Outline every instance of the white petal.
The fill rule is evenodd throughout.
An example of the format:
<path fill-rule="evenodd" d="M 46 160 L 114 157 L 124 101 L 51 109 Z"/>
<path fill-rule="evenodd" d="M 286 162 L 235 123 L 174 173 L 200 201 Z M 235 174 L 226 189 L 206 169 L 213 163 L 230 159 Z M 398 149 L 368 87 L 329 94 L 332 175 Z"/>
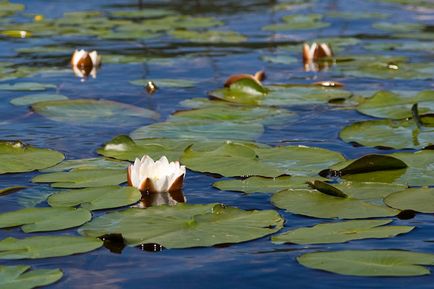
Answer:
<path fill-rule="evenodd" d="M 91 59 L 93 66 L 96 67 L 100 65 L 101 61 L 101 56 L 98 55 L 97 51 L 93 51 L 89 53 L 89 55 Z"/>
<path fill-rule="evenodd" d="M 85 50 L 81 49 L 83 50 L 75 50 L 75 51 L 72 58 L 72 64 L 73 66 L 77 66 L 79 61 L 82 59 L 86 58 L 88 54 Z"/>

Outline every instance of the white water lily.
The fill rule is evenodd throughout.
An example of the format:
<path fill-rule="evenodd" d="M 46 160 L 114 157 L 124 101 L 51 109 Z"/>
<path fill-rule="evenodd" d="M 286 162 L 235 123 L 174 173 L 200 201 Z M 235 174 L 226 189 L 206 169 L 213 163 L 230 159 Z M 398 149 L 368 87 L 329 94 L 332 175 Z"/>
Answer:
<path fill-rule="evenodd" d="M 179 162 L 169 162 L 165 156 L 161 157 L 159 160 L 155 161 L 150 157 L 145 154 L 142 159 L 136 158 L 135 162 L 128 167 L 128 184 L 139 189 L 143 193 L 148 192 L 153 193 L 172 192 L 181 190 L 183 183 L 186 170 L 185 166 L 181 166 Z"/>
<path fill-rule="evenodd" d="M 86 77 L 90 75 L 94 78 L 96 78 L 96 70 L 101 64 L 101 57 L 96 51 L 88 52 L 82 49 L 83 50 L 75 50 L 72 56 L 71 60 L 71 64 L 74 72 L 76 76 L 82 78 Z"/>
<path fill-rule="evenodd" d="M 319 65 L 316 62 L 322 58 L 328 57 L 332 57 L 334 56 L 333 52 L 331 48 L 328 44 L 324 43 L 319 44 L 314 42 L 310 47 L 307 43 L 304 43 L 303 48 L 303 60 L 306 71 L 317 71 L 328 68 L 328 62 L 324 62 Z"/>

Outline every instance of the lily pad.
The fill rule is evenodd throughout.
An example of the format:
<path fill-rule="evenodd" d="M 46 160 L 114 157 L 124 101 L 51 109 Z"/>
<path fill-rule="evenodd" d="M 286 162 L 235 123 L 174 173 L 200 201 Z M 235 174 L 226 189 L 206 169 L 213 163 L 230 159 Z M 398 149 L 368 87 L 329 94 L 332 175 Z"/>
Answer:
<path fill-rule="evenodd" d="M 101 247 L 103 243 L 100 239 L 74 236 L 36 236 L 34 237 L 29 237 L 22 239 L 18 239 L 9 237 L 0 241 L 0 259 L 33 259 L 65 256 L 92 251 Z"/>
<path fill-rule="evenodd" d="M 373 24 L 373 28 L 389 32 L 410 32 L 419 31 L 423 30 L 425 26 L 423 24 L 417 23 L 409 23 L 401 22 L 397 23 L 385 22 L 378 22 Z"/>
<path fill-rule="evenodd" d="M 4 0 L 0 2 L 0 17 L 3 17 L 10 16 L 16 13 L 25 9 L 25 7 L 23 4 L 13 3 L 12 3 L 7 0 Z"/>
<path fill-rule="evenodd" d="M 60 162 L 64 159 L 64 155 L 61 153 L 53 150 L 37 148 L 27 145 L 19 141 L 0 141 L 0 174 L 9 173 L 27 172 L 39 169 L 43 169 L 54 165 Z"/>
<path fill-rule="evenodd" d="M 155 83 L 157 87 L 166 88 L 189 88 L 194 87 L 197 83 L 197 82 L 193 80 L 183 79 L 137 79 L 139 80 L 135 80 L 128 82 L 134 85 L 141 86 L 145 86 L 147 85 L 149 81 L 151 81 Z"/>
<path fill-rule="evenodd" d="M 103 187 L 78 189 L 59 192 L 52 195 L 47 200 L 49 205 L 53 207 L 74 207 L 78 205 L 82 208 L 89 210 L 97 210 L 121 207 L 134 204 L 140 200 L 142 195 L 136 188 L 132 187 L 108 186 Z"/>
<path fill-rule="evenodd" d="M 429 123 L 434 123 L 434 115 L 429 115 L 420 117 L 423 123 L 428 123 L 428 126 L 420 128 L 414 119 L 404 120 L 374 120 L 358 122 L 352 124 L 342 129 L 340 133 L 340 138 L 346 142 L 353 142 L 364 146 L 381 147 L 400 149 L 409 148 L 420 149 L 434 144 L 434 125 L 429 125 Z"/>
<path fill-rule="evenodd" d="M 352 240 L 356 240 L 374 238 L 390 238 L 402 234 L 410 232 L 415 227 L 411 226 L 383 226 L 392 222 L 392 219 L 387 219 L 383 220 L 357 220 L 332 223 L 323 223 L 307 228 L 300 228 L 283 233 L 272 237 L 273 243 L 313 244 L 344 243 Z"/>
<path fill-rule="evenodd" d="M 82 99 L 74 99 L 72 100 L 68 100 L 46 101 L 34 103 L 31 107 L 35 112 L 55 121 L 71 123 L 76 123 L 84 125 L 88 124 L 93 126 L 96 125 L 107 125 L 114 123 L 117 125 L 125 125 L 133 123 L 143 122 L 143 119 L 158 119 L 159 114 L 151 110 L 142 108 L 127 104 L 106 100 Z"/>
<path fill-rule="evenodd" d="M 110 213 L 102 216 L 82 227 L 79 232 L 84 235 L 95 237 L 111 234 L 121 234 L 128 245 L 134 245 L 146 243 L 156 243 L 168 248 L 183 248 L 212 246 L 217 244 L 238 243 L 260 238 L 278 231 L 282 228 L 283 220 L 277 212 L 271 210 L 257 211 L 246 211 L 232 207 L 228 207 L 218 204 L 197 205 L 179 204 L 173 207 L 167 206 L 150 207 L 144 210 L 135 208 L 128 209 L 123 211 Z"/>
<path fill-rule="evenodd" d="M 30 270 L 30 266 L 23 265 L 13 266 L 6 266 L 0 265 L 0 287 L 3 289 L 29 289 L 42 286 L 51 284 L 56 282 L 61 279 L 63 275 L 62 271 L 58 269 L 54 269 L 50 270 L 46 269 Z"/>
<path fill-rule="evenodd" d="M 277 31 L 294 30 L 317 29 L 327 27 L 331 24 L 326 22 L 321 21 L 323 16 L 320 14 L 301 14 L 299 15 L 287 15 L 282 18 L 283 23 L 267 25 L 268 26 L 263 27 L 263 30 L 268 31 Z"/>
<path fill-rule="evenodd" d="M 31 182 L 40 183 L 52 183 L 51 186 L 57 188 L 77 188 L 96 187 L 112 185 L 117 185 L 123 183 L 127 181 L 127 174 L 126 170 L 110 169 L 76 169 L 66 172 L 57 172 L 39 175 L 33 178 Z"/>
<path fill-rule="evenodd" d="M 384 199 L 385 203 L 391 207 L 396 208 L 402 210 L 411 210 L 423 213 L 434 213 L 434 188 L 409 188 L 404 190 L 391 194 Z"/>
<path fill-rule="evenodd" d="M 245 36 L 237 32 L 231 31 L 214 31 L 210 30 L 202 32 L 190 30 L 172 30 L 174 31 L 169 31 L 169 35 L 177 39 L 185 40 L 193 42 L 204 43 L 237 43 L 244 42 L 248 39 Z"/>
<path fill-rule="evenodd" d="M 237 123 L 226 121 L 218 122 L 200 121 L 166 121 L 141 127 L 133 131 L 130 135 L 133 139 L 154 138 L 173 138 L 199 140 L 210 140 L 221 139 L 254 140 L 262 134 L 264 129 L 262 124 L 258 123 Z"/>
<path fill-rule="evenodd" d="M 398 210 L 392 209 L 385 206 L 377 206 L 358 199 L 337 197 L 328 195 L 315 190 L 307 189 L 288 189 L 274 194 L 271 200 L 274 205 L 285 210 L 290 213 L 303 215 L 318 218 L 358 219 L 367 218 L 394 216 L 398 214 Z"/>
<path fill-rule="evenodd" d="M 35 83 L 31 82 L 20 82 L 22 83 L 8 84 L 0 84 L 0 92 L 1 90 L 14 91 L 43 91 L 47 89 L 54 88 L 56 88 L 56 86 L 52 84 Z"/>
<path fill-rule="evenodd" d="M 148 9 L 134 10 L 122 10 L 114 11 L 110 12 L 110 16 L 113 17 L 118 18 L 135 19 L 156 18 L 176 14 L 176 12 L 172 10 L 168 9 L 156 9 L 146 8 Z"/>
<path fill-rule="evenodd" d="M 322 270 L 344 275 L 359 276 L 417 276 L 430 274 L 430 271 L 422 265 L 434 265 L 434 254 L 419 253 L 407 251 L 389 250 L 345 250 L 343 251 L 319 252 L 309 253 L 299 256 L 297 260 L 300 264 L 309 268 Z"/>
<path fill-rule="evenodd" d="M 53 172 L 58 172 L 65 171 L 73 169 L 126 169 L 130 163 L 121 161 L 114 160 L 110 160 L 105 158 L 100 157 L 98 158 L 93 158 L 79 159 L 67 160 L 60 163 L 52 167 L 47 168 L 39 171 L 44 173 Z"/>
<path fill-rule="evenodd" d="M 408 118 L 412 117 L 412 106 L 417 103 L 419 112 L 421 114 L 434 112 L 434 91 L 424 91 L 420 92 L 415 95 L 401 95 L 387 91 L 379 91 L 358 106 L 357 110 L 362 113 L 368 115 L 381 118 L 398 119 Z"/>
<path fill-rule="evenodd" d="M 285 189 L 292 188 L 308 188 L 307 181 L 312 180 L 312 177 L 292 176 L 284 176 L 272 178 L 262 177 L 258 177 L 250 177 L 246 179 L 240 180 L 225 180 L 216 182 L 212 185 L 220 190 L 235 191 L 247 193 L 275 193 Z"/>
<path fill-rule="evenodd" d="M 64 100 L 69 98 L 65 96 L 58 94 L 31 94 L 33 95 L 28 95 L 20 97 L 15 98 L 10 101 L 11 104 L 19 106 L 27 105 L 31 105 L 31 104 L 43 101 L 58 100 Z"/>
<path fill-rule="evenodd" d="M 343 180 L 340 184 L 333 184 L 333 186 L 343 191 L 352 198 L 360 199 L 365 200 L 381 200 L 387 196 L 395 192 L 403 190 L 407 188 L 407 186 L 402 184 L 395 184 L 375 182 L 357 182 L 347 181 Z"/>
<path fill-rule="evenodd" d="M 12 193 L 19 191 L 26 188 L 25 186 L 11 186 L 13 187 L 8 187 L 0 189 L 0 196 L 3 195 L 11 194 Z"/>
<path fill-rule="evenodd" d="M 64 208 L 27 208 L 19 210 L 0 214 L 0 228 L 5 228 L 18 226 L 22 225 L 21 229 L 27 233 L 33 232 L 52 231 L 60 230 L 80 226 L 91 219 L 91 215 L 89 211 L 84 209 Z"/>

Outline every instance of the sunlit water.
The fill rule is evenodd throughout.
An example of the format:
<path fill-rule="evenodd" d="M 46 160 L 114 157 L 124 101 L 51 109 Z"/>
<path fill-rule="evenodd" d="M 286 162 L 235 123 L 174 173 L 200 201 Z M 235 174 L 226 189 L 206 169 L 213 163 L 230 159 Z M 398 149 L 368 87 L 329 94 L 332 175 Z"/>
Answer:
<path fill-rule="evenodd" d="M 224 21 L 227 28 L 248 35 L 249 41 L 243 44 L 210 45 L 190 44 L 159 39 L 145 41 L 105 42 L 101 44 L 96 40 L 71 38 L 68 43 L 72 51 L 75 47 L 96 48 L 104 57 L 104 53 L 162 56 L 176 61 L 176 66 L 167 66 L 150 63 L 130 64 L 103 64 L 96 78 L 82 82 L 71 73 L 53 77 L 30 77 L 26 81 L 55 83 L 60 93 L 72 98 L 100 98 L 114 100 L 156 110 L 163 121 L 171 113 L 181 108 L 179 101 L 195 97 L 206 97 L 208 91 L 222 86 L 226 77 L 234 73 L 251 73 L 264 68 L 268 75 L 266 83 L 297 83 L 306 84 L 320 80 L 334 79 L 345 82 L 347 90 L 356 91 L 388 89 L 420 90 L 433 88 L 429 80 L 387 80 L 363 78 L 333 79 L 333 72 L 304 73 L 301 61 L 287 65 L 262 62 L 260 56 L 273 54 L 279 46 L 298 43 L 320 37 L 345 35 L 381 42 L 388 34 L 371 29 L 372 19 L 349 20 L 324 17 L 332 25 L 326 28 L 274 33 L 260 30 L 266 24 L 279 22 L 280 17 L 292 11 L 273 12 L 271 8 L 277 1 L 259 1 L 144 1 L 144 7 L 171 7 L 183 13 L 199 16 L 213 16 Z M 355 241 L 345 244 L 317 245 L 274 245 L 269 236 L 255 241 L 222 247 L 169 250 L 158 252 L 143 251 L 138 248 L 126 247 L 120 255 L 103 248 L 89 253 L 66 257 L 35 260 L 1 261 L 1 265 L 28 264 L 36 268 L 61 268 L 66 274 L 61 281 L 47 288 L 90 288 L 99 289 L 132 288 L 192 288 L 236 288 L 240 289 L 267 288 L 433 288 L 434 275 L 411 278 L 362 278 L 342 276 L 309 269 L 298 264 L 294 259 L 302 253 L 335 249 L 402 249 L 433 253 L 433 243 L 424 242 L 434 238 L 433 216 L 421 214 L 410 220 L 396 220 L 394 224 L 418 226 L 412 233 L 389 239 Z M 33 145 L 60 150 L 70 159 L 98 156 L 95 150 L 118 134 L 127 134 L 139 126 L 122 123 L 117 126 L 104 127 L 80 126 L 55 122 L 29 112 L 28 107 L 16 107 L 8 103 L 12 98 L 30 93 L 0 91 L 0 135 L 2 139 L 18 139 Z M 358 157 L 367 153 L 385 153 L 373 148 L 354 147 L 338 139 L 338 133 L 342 127 L 355 121 L 369 119 L 353 110 L 343 109 L 325 105 L 310 105 L 291 108 L 299 117 L 285 127 L 269 128 L 257 141 L 272 144 L 300 144 L 322 147 L 342 152 L 347 158 Z M 257 194 L 245 195 L 233 192 L 223 192 L 211 187 L 216 178 L 189 171 L 187 175 L 184 192 L 189 204 L 219 202 L 245 209 L 275 209 L 269 201 L 270 194 Z M 322 13 L 338 11 L 387 13 L 392 15 L 394 21 L 414 21 L 426 14 L 405 10 L 401 6 L 367 1 L 320 1 L 294 13 Z M 27 13 L 41 13 L 50 17 L 61 17 L 64 11 L 91 10 L 107 11 L 128 5 L 132 8 L 139 9 L 136 1 L 48 1 L 26 0 Z M 69 56 L 53 57 L 43 56 L 37 60 L 17 55 L 15 49 L 57 42 L 53 39 L 0 40 L 0 60 L 29 63 L 43 63 L 48 66 L 68 68 Z M 1 211 L 18 209 L 23 199 L 35 199 L 55 191 L 47 185 L 33 184 L 29 180 L 38 173 L 0 175 L 1 186 L 25 185 L 34 188 L 24 196 L 19 193 L 1 197 Z M 199 81 L 197 86 L 185 89 L 163 89 L 151 97 L 142 87 L 130 85 L 128 81 L 142 78 L 169 78 L 192 79 Z M 279 212 L 286 218 L 286 228 L 314 225 L 320 220 Z M 415 60 L 432 60 L 432 53 L 392 51 L 388 54 L 410 56 Z M 0 231 L 0 238 L 26 236 L 17 228 Z M 368 53 L 358 45 L 345 50 L 345 54 Z M 72 228 L 64 233 L 76 234 Z"/>

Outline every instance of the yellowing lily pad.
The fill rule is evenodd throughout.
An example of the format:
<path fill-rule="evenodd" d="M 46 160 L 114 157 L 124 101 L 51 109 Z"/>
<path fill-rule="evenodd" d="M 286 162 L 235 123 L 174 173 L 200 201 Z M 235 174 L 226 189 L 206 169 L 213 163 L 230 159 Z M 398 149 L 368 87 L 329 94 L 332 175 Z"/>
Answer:
<path fill-rule="evenodd" d="M 121 207 L 134 204 L 140 200 L 142 195 L 136 188 L 132 187 L 108 186 L 104 186 L 102 187 L 78 189 L 58 192 L 50 196 L 47 201 L 51 207 L 74 207 L 78 205 L 83 208 L 89 210 L 97 210 Z"/>
<path fill-rule="evenodd" d="M 434 188 L 409 188 L 404 190 L 391 194 L 384 199 L 385 203 L 391 207 L 396 208 L 402 210 L 411 210 L 424 213 L 434 213 Z"/>
<path fill-rule="evenodd" d="M 78 231 L 85 236 L 97 237 L 109 234 L 121 234 L 128 245 L 135 245 L 151 243 L 156 243 L 168 248 L 183 248 L 212 246 L 217 244 L 238 243 L 260 238 L 278 231 L 282 228 L 283 220 L 278 213 L 272 210 L 256 211 L 246 211 L 232 207 L 228 207 L 218 204 L 197 205 L 179 204 L 175 206 L 161 206 L 144 209 L 131 208 L 123 211 L 106 214 L 93 220 Z"/>
<path fill-rule="evenodd" d="M 0 174 L 8 173 L 27 172 L 39 169 L 43 169 L 54 165 L 60 162 L 64 159 L 64 155 L 59 152 L 47 149 L 36 148 L 25 144 L 19 141 L 0 141 Z"/>
<path fill-rule="evenodd" d="M 342 243 L 355 240 L 374 238 L 390 238 L 398 235 L 410 232 L 415 227 L 409 226 L 383 226 L 392 222 L 391 218 L 383 220 L 357 220 L 341 222 L 319 224 L 312 227 L 295 229 L 272 237 L 273 244 L 274 243 L 315 244 Z"/>
<path fill-rule="evenodd" d="M 31 232 L 52 231 L 65 229 L 82 225 L 83 224 L 91 219 L 91 215 L 89 211 L 84 209 L 64 208 L 26 208 L 20 210 L 8 212 L 0 214 L 0 228 L 5 228 L 18 226 L 22 225 L 22 230 L 27 233 Z"/>
<path fill-rule="evenodd" d="M 29 289 L 46 285 L 49 285 L 56 282 L 62 278 L 63 274 L 61 270 L 57 269 L 51 269 L 53 270 L 46 269 L 30 270 L 30 266 L 23 265 L 13 266 L 6 266 L 0 265 L 0 287 L 3 289 Z"/>
<path fill-rule="evenodd" d="M 104 244 L 101 240 L 94 238 L 90 238 L 74 236 L 38 236 L 34 237 L 28 237 L 23 239 L 7 238 L 0 241 L 0 259 L 33 259 L 55 257 L 66 256 L 74 254 L 83 253 L 91 251 L 99 248 Z"/>
<path fill-rule="evenodd" d="M 160 115 L 153 111 L 127 104 L 106 100 L 82 99 L 74 99 L 72 100 L 68 100 L 46 101 L 34 103 L 31 107 L 34 111 L 52 120 L 61 122 L 74 123 L 85 125 L 107 125 L 115 123 L 117 126 L 126 124 L 143 122 L 144 119 L 157 119 Z"/>
<path fill-rule="evenodd" d="M 320 252 L 308 253 L 300 256 L 296 259 L 300 264 L 309 268 L 322 270 L 344 275 L 359 276 L 417 276 L 430 274 L 430 271 L 422 265 L 434 265 L 434 254 L 419 253 L 407 251 L 389 250 L 345 250 L 343 251 Z"/>

